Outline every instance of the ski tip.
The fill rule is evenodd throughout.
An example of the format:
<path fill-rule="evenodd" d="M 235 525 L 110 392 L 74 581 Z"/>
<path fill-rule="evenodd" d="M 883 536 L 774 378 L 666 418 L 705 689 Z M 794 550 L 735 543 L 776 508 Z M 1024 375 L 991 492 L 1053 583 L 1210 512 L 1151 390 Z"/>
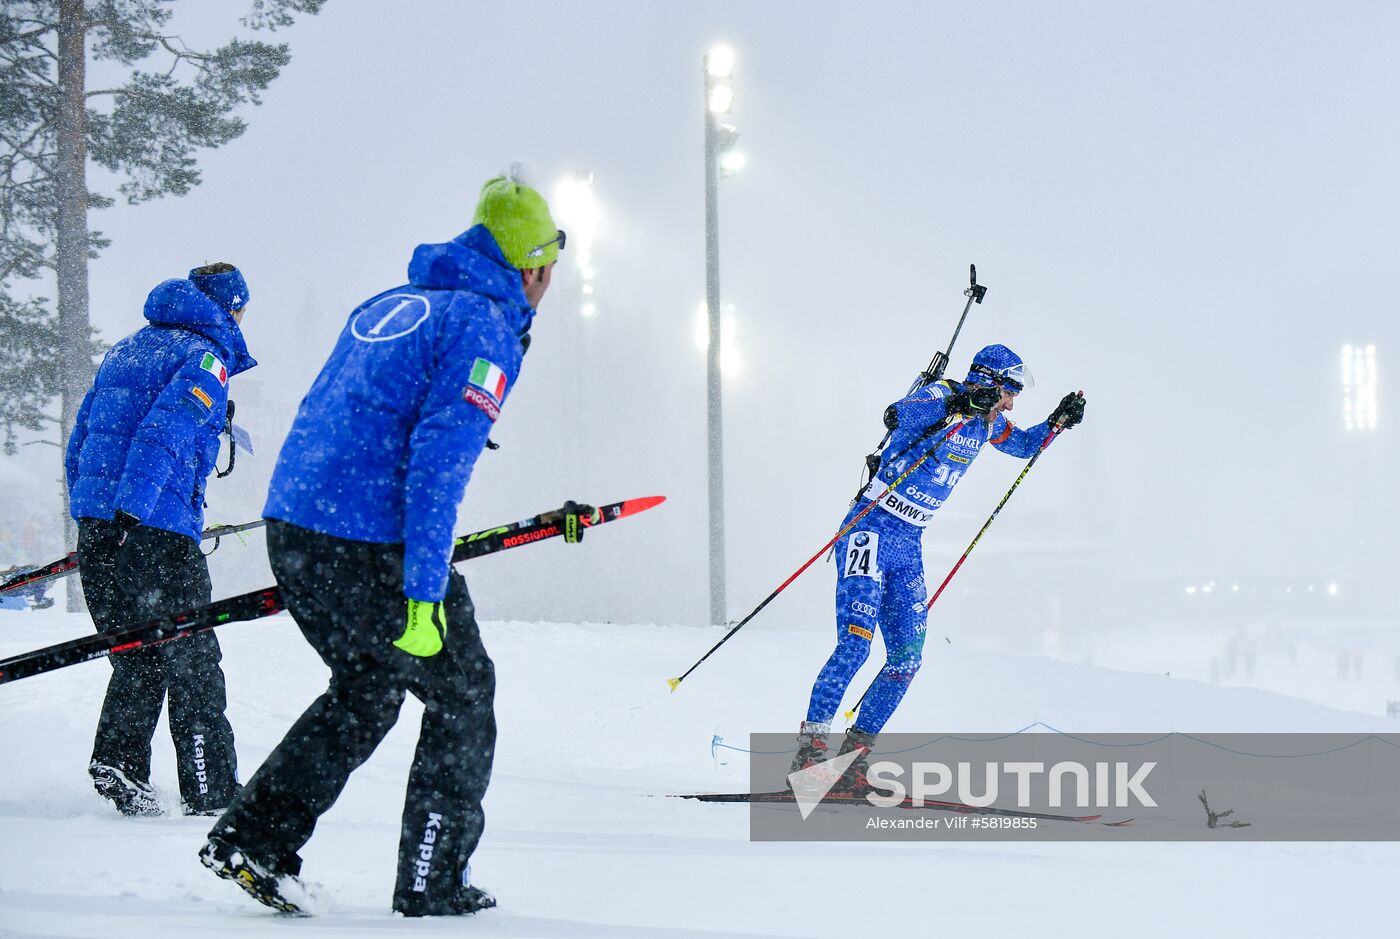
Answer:
<path fill-rule="evenodd" d="M 666 496 L 650 496 L 625 500 L 622 504 L 622 515 L 629 515 L 650 509 L 666 501 Z"/>
<path fill-rule="evenodd" d="M 682 679 L 680 678 L 670 678 L 666 680 L 673 694 L 681 683 Z"/>

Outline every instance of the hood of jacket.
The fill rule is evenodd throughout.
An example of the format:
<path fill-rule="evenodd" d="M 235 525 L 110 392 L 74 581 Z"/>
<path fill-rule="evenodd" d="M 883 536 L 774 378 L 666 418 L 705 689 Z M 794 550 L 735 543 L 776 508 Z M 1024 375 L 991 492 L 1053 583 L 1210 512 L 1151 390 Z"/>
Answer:
<path fill-rule="evenodd" d="M 154 326 L 183 329 L 197 334 L 217 344 L 231 376 L 254 367 L 257 363 L 249 353 L 240 327 L 231 314 L 223 310 L 207 297 L 189 279 L 170 279 L 156 286 L 148 296 L 144 309 L 145 318 Z"/>
<path fill-rule="evenodd" d="M 517 336 L 524 338 L 528 332 L 535 312 L 526 299 L 518 270 L 505 259 L 494 237 L 486 226 L 478 224 L 445 244 L 420 244 L 415 250 L 408 269 L 409 284 L 420 288 L 470 291 L 490 299 L 504 312 L 511 327 Z"/>

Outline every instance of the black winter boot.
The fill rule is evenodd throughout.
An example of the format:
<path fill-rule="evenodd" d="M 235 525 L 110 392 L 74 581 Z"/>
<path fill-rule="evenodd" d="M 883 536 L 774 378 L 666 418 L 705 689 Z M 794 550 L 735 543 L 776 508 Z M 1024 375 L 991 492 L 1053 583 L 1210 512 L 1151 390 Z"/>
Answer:
<path fill-rule="evenodd" d="M 303 907 L 307 894 L 304 884 L 295 875 L 277 870 L 269 864 L 254 859 L 238 846 L 217 835 L 211 836 L 199 855 L 202 864 L 218 876 L 234 883 L 255 900 L 280 912 L 295 915 L 308 915 Z"/>
<path fill-rule="evenodd" d="M 110 800 L 123 815 L 137 817 L 161 816 L 164 811 L 154 791 L 147 781 L 138 779 L 122 767 L 100 763 L 93 761 L 88 768 L 94 782 L 94 786 L 98 793 Z"/>
<path fill-rule="evenodd" d="M 494 897 L 486 891 L 471 885 L 464 885 L 448 898 L 429 901 L 421 899 L 421 895 L 394 898 L 393 907 L 395 911 L 406 917 L 465 915 L 496 907 L 497 903 Z"/>

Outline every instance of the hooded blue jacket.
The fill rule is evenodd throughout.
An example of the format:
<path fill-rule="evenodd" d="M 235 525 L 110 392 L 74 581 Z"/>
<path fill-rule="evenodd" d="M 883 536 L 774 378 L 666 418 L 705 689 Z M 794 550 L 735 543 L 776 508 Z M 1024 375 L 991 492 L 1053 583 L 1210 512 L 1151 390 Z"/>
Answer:
<path fill-rule="evenodd" d="M 215 466 L 221 431 L 226 421 L 227 379 L 255 365 L 237 322 L 184 278 L 160 283 L 145 300 L 144 316 L 151 324 L 117 343 L 107 354 L 80 408 L 66 453 L 65 465 L 72 517 L 111 519 L 118 509 L 136 516 L 143 524 L 198 539 L 202 530 L 205 482 Z"/>
<path fill-rule="evenodd" d="M 339 538 L 404 546 L 404 593 L 413 599 L 436 602 L 445 596 L 456 513 L 475 462 L 519 372 L 526 336 L 534 313 L 523 292 L 519 271 L 506 261 L 490 231 L 479 224 L 448 243 L 419 245 L 408 268 L 409 283 L 368 299 L 353 311 L 330 357 L 301 404 L 274 471 L 264 515 Z"/>

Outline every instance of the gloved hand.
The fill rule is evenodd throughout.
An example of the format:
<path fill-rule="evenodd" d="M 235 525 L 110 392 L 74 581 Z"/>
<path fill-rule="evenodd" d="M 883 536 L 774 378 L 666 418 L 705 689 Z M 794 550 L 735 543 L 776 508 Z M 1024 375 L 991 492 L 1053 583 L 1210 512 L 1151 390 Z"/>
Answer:
<path fill-rule="evenodd" d="M 1082 421 L 1085 407 L 1085 401 L 1082 390 L 1065 395 L 1046 421 L 1047 423 L 1060 425 L 1066 430 L 1073 427 Z"/>
<path fill-rule="evenodd" d="M 116 565 L 121 550 L 127 541 L 131 532 L 140 525 L 140 520 L 129 513 L 117 509 L 110 524 L 106 524 L 89 529 L 83 536 L 91 562 L 104 567 L 112 567 Z"/>
<path fill-rule="evenodd" d="M 957 392 L 945 399 L 947 414 L 956 413 L 971 416 L 984 416 L 1000 402 L 1002 393 L 1000 387 L 973 385 L 961 392 Z"/>
<path fill-rule="evenodd" d="M 430 602 L 408 598 L 406 627 L 403 635 L 393 642 L 394 646 L 411 655 L 422 657 L 432 657 L 441 651 L 448 627 L 442 601 Z"/>
<path fill-rule="evenodd" d="M 139 518 L 122 510 L 116 510 L 113 520 L 120 530 L 116 540 L 116 547 L 120 547 L 125 544 L 131 532 L 140 526 L 141 522 Z"/>
<path fill-rule="evenodd" d="M 601 512 L 596 508 L 590 505 L 577 503 L 572 500 L 567 500 L 562 509 L 563 515 L 564 538 L 567 543 L 574 544 L 582 541 L 586 528 L 582 522 L 586 518 L 589 524 L 601 523 Z"/>

